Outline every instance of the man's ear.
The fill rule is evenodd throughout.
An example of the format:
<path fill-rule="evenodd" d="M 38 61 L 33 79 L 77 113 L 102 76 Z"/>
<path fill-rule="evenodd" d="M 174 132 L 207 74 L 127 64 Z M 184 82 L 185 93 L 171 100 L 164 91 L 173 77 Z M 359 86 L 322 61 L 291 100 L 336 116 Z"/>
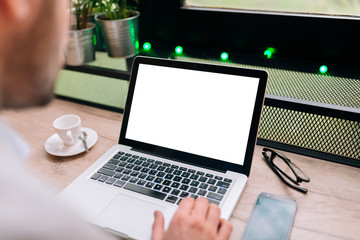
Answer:
<path fill-rule="evenodd" d="M 10 23 L 15 21 L 16 22 L 20 22 L 30 18 L 29 17 L 31 10 L 31 2 L 34 0 L 0 0 L 0 13 L 7 21 L 5 22 Z"/>

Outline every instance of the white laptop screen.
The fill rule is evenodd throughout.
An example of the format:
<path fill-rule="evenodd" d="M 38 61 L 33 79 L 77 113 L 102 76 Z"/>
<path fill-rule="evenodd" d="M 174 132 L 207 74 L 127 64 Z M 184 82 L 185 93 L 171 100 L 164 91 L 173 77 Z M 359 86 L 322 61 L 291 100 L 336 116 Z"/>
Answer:
<path fill-rule="evenodd" d="M 125 138 L 141 142 L 185 152 L 220 160 L 236 164 L 243 165 L 256 98 L 259 82 L 257 78 L 210 72 L 151 65 L 140 63 L 137 76 Z"/>

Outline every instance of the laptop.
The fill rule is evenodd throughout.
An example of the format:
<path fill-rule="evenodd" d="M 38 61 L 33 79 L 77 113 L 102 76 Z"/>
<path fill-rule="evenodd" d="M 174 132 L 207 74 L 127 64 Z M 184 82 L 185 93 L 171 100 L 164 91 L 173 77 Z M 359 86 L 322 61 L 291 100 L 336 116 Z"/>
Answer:
<path fill-rule="evenodd" d="M 136 57 L 133 63 L 128 94 L 118 143 L 110 149 L 65 189 L 58 196 L 67 202 L 87 220 L 121 237 L 135 239 L 151 239 L 154 210 L 160 210 L 165 216 L 165 228 L 167 228 L 182 198 L 187 197 L 204 197 L 221 208 L 221 218 L 229 219 L 243 191 L 249 175 L 267 82 L 267 75 L 265 71 L 164 59 L 145 57 Z"/>

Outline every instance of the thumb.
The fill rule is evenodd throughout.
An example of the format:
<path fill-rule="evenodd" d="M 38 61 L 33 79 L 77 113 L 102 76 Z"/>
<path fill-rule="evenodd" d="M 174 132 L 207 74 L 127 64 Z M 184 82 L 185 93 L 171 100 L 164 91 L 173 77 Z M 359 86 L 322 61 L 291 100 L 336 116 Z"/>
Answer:
<path fill-rule="evenodd" d="M 154 214 L 155 219 L 153 225 L 152 240 L 161 240 L 163 238 L 164 232 L 164 218 L 161 212 L 159 211 L 155 211 Z"/>

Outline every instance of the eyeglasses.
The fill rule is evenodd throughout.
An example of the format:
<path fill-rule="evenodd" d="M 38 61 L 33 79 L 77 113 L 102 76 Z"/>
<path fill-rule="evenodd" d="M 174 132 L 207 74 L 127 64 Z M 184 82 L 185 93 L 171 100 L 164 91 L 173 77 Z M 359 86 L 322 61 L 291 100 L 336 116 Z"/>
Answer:
<path fill-rule="evenodd" d="M 284 183 L 293 188 L 306 194 L 308 190 L 299 186 L 299 183 L 303 182 L 310 182 L 310 179 L 307 174 L 294 164 L 292 161 L 282 154 L 271 149 L 264 148 L 262 153 L 266 161 L 270 167 L 274 172 Z"/>

